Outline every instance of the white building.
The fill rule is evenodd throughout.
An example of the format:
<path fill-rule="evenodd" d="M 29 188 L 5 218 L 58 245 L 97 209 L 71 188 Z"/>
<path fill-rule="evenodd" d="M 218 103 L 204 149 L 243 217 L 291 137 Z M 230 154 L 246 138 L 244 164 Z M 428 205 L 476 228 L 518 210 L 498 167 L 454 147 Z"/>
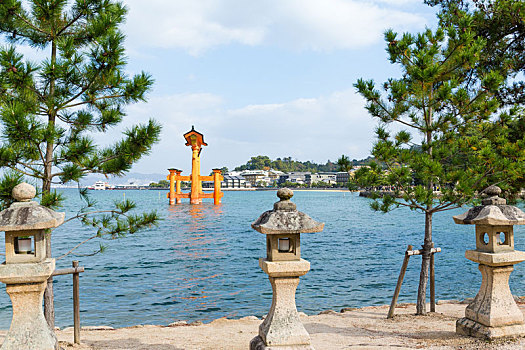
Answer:
<path fill-rule="evenodd" d="M 250 183 L 252 187 L 260 186 L 264 186 L 264 184 L 268 183 L 269 179 L 268 176 L 268 172 L 264 170 L 246 170 L 241 173 L 241 176 L 246 179 L 246 181 Z"/>
<path fill-rule="evenodd" d="M 306 182 L 306 177 L 311 175 L 311 173 L 309 172 L 292 172 L 281 175 L 278 180 L 278 183 L 281 184 L 285 182 L 288 182 L 300 184 L 305 184 Z"/>

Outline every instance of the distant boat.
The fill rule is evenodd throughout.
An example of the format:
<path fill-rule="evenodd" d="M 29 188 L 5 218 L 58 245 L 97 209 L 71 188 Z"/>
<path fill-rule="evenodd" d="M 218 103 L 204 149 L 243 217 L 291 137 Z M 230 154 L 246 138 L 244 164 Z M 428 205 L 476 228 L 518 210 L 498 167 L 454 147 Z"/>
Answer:
<path fill-rule="evenodd" d="M 101 181 L 97 181 L 94 186 L 93 189 L 96 190 L 106 190 L 107 184 L 105 182 Z"/>

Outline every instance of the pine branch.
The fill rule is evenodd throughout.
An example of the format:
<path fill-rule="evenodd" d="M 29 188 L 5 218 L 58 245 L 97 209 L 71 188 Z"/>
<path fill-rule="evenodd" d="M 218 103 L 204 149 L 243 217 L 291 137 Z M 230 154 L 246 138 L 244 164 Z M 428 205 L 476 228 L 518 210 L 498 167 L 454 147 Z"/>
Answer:
<path fill-rule="evenodd" d="M 426 211 L 426 209 L 418 204 L 419 203 L 415 202 L 413 198 L 409 196 L 408 199 L 409 199 L 411 203 L 409 204 L 403 203 L 399 201 L 395 202 L 401 205 L 406 206 L 424 211 Z M 408 194 L 406 187 L 400 182 L 397 182 L 396 186 L 400 187 L 403 192 Z M 386 162 L 385 163 L 390 172 L 394 171 L 393 170 L 391 164 L 392 163 Z"/>
<path fill-rule="evenodd" d="M 76 215 L 64 221 L 63 224 L 64 224 L 70 221 L 84 217 L 91 215 L 105 213 L 122 215 L 126 216 L 123 212 L 114 210 L 100 210 L 98 211 L 84 212 Z"/>
<path fill-rule="evenodd" d="M 28 169 L 34 172 L 35 173 L 39 171 L 28 164 L 21 161 L 18 161 L 18 165 L 19 164 Z"/>
<path fill-rule="evenodd" d="M 79 243 L 67 252 L 55 259 L 58 260 L 59 260 L 69 255 L 81 246 L 86 243 L 98 237 L 98 235 L 93 235 L 95 236 L 92 236 Z"/>
<path fill-rule="evenodd" d="M 394 121 L 395 121 L 412 128 L 422 131 L 424 130 L 423 128 L 418 126 L 414 124 L 411 124 L 400 119 L 396 118 L 391 120 Z"/>
<path fill-rule="evenodd" d="M 456 205 L 456 201 L 453 202 L 451 202 L 441 205 L 439 205 L 433 208 L 431 212 L 432 213 L 455 209 L 460 207 L 462 206 Z M 455 207 L 450 207 L 453 206 Z"/>
<path fill-rule="evenodd" d="M 31 178 L 32 177 L 36 177 L 35 174 L 28 173 L 20 169 L 15 166 L 9 165 L 4 165 L 7 167 L 15 171 L 27 176 Z M 39 178 L 41 178 L 40 176 Z"/>
<path fill-rule="evenodd" d="M 68 104 L 74 101 L 91 88 L 97 79 L 100 74 L 101 74 L 102 70 L 98 70 L 95 74 L 94 76 L 88 84 L 87 86 L 82 86 L 81 91 L 69 99 L 64 102 L 61 106 L 58 106 L 57 111 L 68 108 L 77 106 L 75 105 L 69 105 L 68 107 Z"/>
<path fill-rule="evenodd" d="M 88 104 L 92 104 L 97 101 L 108 99 L 110 99 L 121 98 L 125 96 L 124 94 L 119 94 L 121 95 L 116 95 L 104 96 L 91 99 L 87 101 L 83 101 L 78 103 L 65 106 L 60 109 L 69 108 L 70 108 Z"/>
<path fill-rule="evenodd" d="M 18 13 L 16 12 L 12 13 L 32 29 L 36 31 L 46 35 L 49 37 L 53 36 L 52 35 L 52 33 L 45 32 L 45 31 L 40 28 L 37 27 L 32 23 Z"/>
<path fill-rule="evenodd" d="M 61 35 L 65 30 L 71 26 L 83 16 L 83 15 L 80 11 L 76 17 L 75 17 L 60 30 L 58 31 L 56 35 L 57 37 Z"/>

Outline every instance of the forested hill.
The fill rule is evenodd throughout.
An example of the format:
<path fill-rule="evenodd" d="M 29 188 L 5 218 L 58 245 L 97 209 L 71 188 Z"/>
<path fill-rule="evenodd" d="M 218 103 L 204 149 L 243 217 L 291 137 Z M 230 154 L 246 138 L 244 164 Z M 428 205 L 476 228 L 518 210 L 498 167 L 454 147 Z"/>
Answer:
<path fill-rule="evenodd" d="M 285 172 L 310 172 L 314 173 L 321 172 L 334 172 L 339 170 L 337 162 L 332 162 L 329 160 L 324 164 L 319 164 L 308 161 L 305 162 L 294 160 L 291 157 L 279 158 L 272 160 L 267 156 L 254 156 L 245 164 L 235 168 L 234 171 L 266 169 L 269 168 Z M 352 165 L 359 165 L 366 164 L 373 158 L 370 157 L 360 160 L 355 159 L 351 161 Z"/>

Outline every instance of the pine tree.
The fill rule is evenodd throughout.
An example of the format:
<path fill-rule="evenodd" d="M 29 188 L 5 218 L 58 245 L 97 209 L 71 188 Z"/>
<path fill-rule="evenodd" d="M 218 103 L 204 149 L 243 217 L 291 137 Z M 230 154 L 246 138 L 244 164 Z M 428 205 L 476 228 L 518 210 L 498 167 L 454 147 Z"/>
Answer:
<path fill-rule="evenodd" d="M 110 146 L 100 147 L 93 140 L 94 133 L 104 133 L 121 122 L 125 116 L 124 106 L 144 100 L 153 83 L 152 77 L 143 72 L 131 77 L 125 74 L 126 59 L 124 49 L 124 36 L 118 27 L 123 23 L 127 11 L 121 2 L 110 0 L 2 0 L 0 4 L 0 32 L 9 44 L 0 49 L 0 121 L 2 125 L 0 149 L 0 167 L 11 170 L 1 183 L 0 195 L 5 199 L 6 190 L 21 179 L 20 175 L 27 179 L 41 182 L 41 204 L 54 207 L 60 206 L 61 196 L 51 189 L 51 185 L 78 182 L 88 173 L 99 173 L 109 175 L 122 175 L 158 141 L 161 127 L 153 120 L 130 128 L 124 132 L 122 139 Z M 82 191 L 88 205 L 75 217 L 97 229 L 96 234 L 87 240 L 98 237 L 115 238 L 148 226 L 157 220 L 155 212 L 136 215 L 128 213 L 135 205 L 129 201 L 118 203 L 103 216 L 90 218 L 88 208 L 92 204 Z M 53 285 L 50 279 L 45 296 L 45 314 L 50 326 L 54 326 Z M 20 51 L 21 46 L 33 48 L 43 58 L 35 63 L 24 58 Z M 47 254 L 51 257 L 51 234 L 47 233 Z"/>
<path fill-rule="evenodd" d="M 516 144 L 521 141 L 525 132 L 525 82 L 522 77 L 525 72 L 525 2 L 521 0 L 477 0 L 473 1 L 465 0 L 452 1 L 448 0 L 427 0 L 424 2 L 432 6 L 441 5 L 441 10 L 439 14 L 440 24 L 448 26 L 454 26 L 458 31 L 465 30 L 465 23 L 470 26 L 476 36 L 486 41 L 487 50 L 483 50 L 480 54 L 479 63 L 473 67 L 470 73 L 471 78 L 479 80 L 486 72 L 496 71 L 505 78 L 504 84 L 496 93 L 501 106 L 509 109 L 504 117 L 507 128 L 513 132 L 508 132 L 507 137 Z M 525 176 L 522 176 L 521 181 L 515 181 L 508 184 L 514 188 L 509 195 L 525 187 Z M 470 23 L 464 20 L 470 18 Z"/>
<path fill-rule="evenodd" d="M 472 28 L 476 36 L 483 38 L 487 43 L 488 50 L 481 52 L 480 61 L 473 73 L 481 75 L 489 71 L 499 71 L 502 76 L 506 78 L 506 83 L 497 94 L 501 104 L 512 106 L 525 103 L 525 83 L 522 75 L 525 71 L 525 2 L 521 0 L 477 0 L 473 1 L 467 0 L 425 0 L 426 3 L 432 6 L 441 5 L 441 10 L 439 17 L 442 24 L 455 26 L 458 30 L 462 30 L 465 22 L 464 18 L 468 17 L 472 19 Z"/>
<path fill-rule="evenodd" d="M 361 168 L 356 174 L 356 182 L 363 186 L 372 187 L 387 184 L 393 187 L 395 193 L 374 199 L 371 205 L 374 210 L 386 212 L 402 206 L 424 214 L 424 240 L 417 303 L 417 314 L 426 314 L 425 300 L 432 242 L 432 222 L 434 214 L 459 207 L 475 200 L 477 194 L 491 183 L 499 183 L 508 189 L 505 181 L 512 182 L 524 174 L 523 160 L 525 156 L 523 140 L 509 141 L 512 120 L 507 112 L 497 115 L 499 104 L 496 94 L 504 79 L 496 72 L 486 72 L 473 79 L 471 74 L 486 47 L 486 41 L 479 37 L 471 30 L 471 19 L 466 15 L 461 31 L 451 27 L 440 27 L 435 31 L 427 30 L 417 35 L 405 34 L 401 36 L 391 30 L 384 33 L 390 62 L 399 65 L 402 71 L 402 77 L 398 79 L 391 78 L 382 85 L 383 92 L 377 89 L 374 82 L 361 79 L 354 85 L 367 102 L 366 107 L 370 114 L 381 122 L 376 131 L 377 139 L 372 152 L 377 162 L 370 168 Z M 389 132 L 389 124 L 396 124 L 401 130 L 395 133 Z"/>
<path fill-rule="evenodd" d="M 338 170 L 341 172 L 348 172 L 352 167 L 352 163 L 349 158 L 350 157 L 344 155 L 344 154 L 337 160 Z"/>

